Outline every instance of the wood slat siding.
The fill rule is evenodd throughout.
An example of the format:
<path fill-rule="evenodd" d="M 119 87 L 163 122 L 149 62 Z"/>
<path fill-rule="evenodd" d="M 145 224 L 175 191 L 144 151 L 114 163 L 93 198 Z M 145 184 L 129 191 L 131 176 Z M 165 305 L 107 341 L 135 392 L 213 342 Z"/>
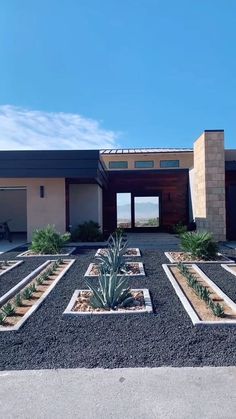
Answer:
<path fill-rule="evenodd" d="M 228 240 L 236 240 L 236 198 L 235 194 L 236 182 L 236 171 L 234 170 L 226 170 L 225 174 L 226 196 L 226 236 Z"/>
<path fill-rule="evenodd" d="M 173 225 L 180 221 L 187 224 L 190 221 L 188 215 L 189 211 L 188 184 L 189 186 L 188 170 L 176 169 L 174 170 L 146 171 L 134 171 L 130 172 L 112 171 L 108 172 L 108 188 L 103 193 L 103 216 L 104 232 L 109 233 L 113 232 L 116 228 L 117 223 L 116 206 L 116 193 L 123 192 L 128 192 L 147 195 L 160 195 L 160 220 L 161 224 L 160 229 L 168 232 Z"/>

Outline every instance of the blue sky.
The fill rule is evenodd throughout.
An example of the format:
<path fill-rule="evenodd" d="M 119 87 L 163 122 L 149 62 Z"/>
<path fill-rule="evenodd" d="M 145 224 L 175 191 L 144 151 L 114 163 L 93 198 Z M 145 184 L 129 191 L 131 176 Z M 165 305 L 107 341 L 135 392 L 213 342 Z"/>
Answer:
<path fill-rule="evenodd" d="M 82 148 L 111 147 L 189 147 L 204 129 L 225 129 L 227 148 L 236 147 L 236 4 L 235 0 L 74 0 L 0 0 L 0 148 Z"/>

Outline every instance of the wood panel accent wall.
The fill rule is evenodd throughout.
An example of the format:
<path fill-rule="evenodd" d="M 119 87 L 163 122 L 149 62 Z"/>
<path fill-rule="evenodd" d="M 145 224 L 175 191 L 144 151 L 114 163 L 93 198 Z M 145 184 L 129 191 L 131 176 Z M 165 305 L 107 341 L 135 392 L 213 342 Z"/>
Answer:
<path fill-rule="evenodd" d="M 104 233 L 112 233 L 116 228 L 117 223 L 116 204 L 116 194 L 120 192 L 128 192 L 147 195 L 160 195 L 160 219 L 161 221 L 160 230 L 169 231 L 172 226 L 180 221 L 187 224 L 189 220 L 189 175 L 188 170 L 182 169 L 175 170 L 135 171 L 111 171 L 107 172 L 108 176 L 108 186 L 103 193 L 103 217 Z"/>

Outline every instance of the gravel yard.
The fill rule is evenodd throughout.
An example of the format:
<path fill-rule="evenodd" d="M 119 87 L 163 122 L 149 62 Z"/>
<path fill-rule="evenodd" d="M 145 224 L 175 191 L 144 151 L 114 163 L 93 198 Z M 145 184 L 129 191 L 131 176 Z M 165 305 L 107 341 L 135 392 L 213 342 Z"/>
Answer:
<path fill-rule="evenodd" d="M 236 327 L 218 327 L 212 326 L 201 330 L 194 327 L 172 287 L 162 268 L 161 263 L 169 263 L 162 251 L 152 250 L 143 250 L 140 260 L 144 262 L 146 277 L 130 278 L 131 288 L 149 288 L 154 306 L 154 314 L 142 314 L 111 316 L 88 316 L 76 318 L 66 318 L 62 315 L 75 289 L 85 288 L 84 276 L 89 264 L 94 261 L 95 250 L 90 249 L 86 250 L 78 249 L 77 254 L 69 257 L 77 259 L 75 263 L 60 281 L 38 309 L 26 322 L 19 331 L 5 332 L 0 333 L 0 370 L 15 369 L 70 368 L 87 367 L 115 368 L 119 367 L 198 366 L 211 365 L 217 366 L 236 365 Z M 23 258 L 24 263 L 4 275 L 0 279 L 0 296 L 4 293 L 48 258 Z M 201 264 L 201 269 L 214 280 L 231 299 L 236 302 L 236 278 L 218 265 Z M 0 259 L 14 259 L 18 253 L 12 251 L 3 255 Z M 96 284 L 97 278 L 91 278 Z"/>

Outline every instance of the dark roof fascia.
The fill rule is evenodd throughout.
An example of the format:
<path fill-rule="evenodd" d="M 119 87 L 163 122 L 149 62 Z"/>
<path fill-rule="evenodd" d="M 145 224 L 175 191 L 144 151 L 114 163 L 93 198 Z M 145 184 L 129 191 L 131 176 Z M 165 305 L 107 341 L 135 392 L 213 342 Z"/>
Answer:
<path fill-rule="evenodd" d="M 0 178 L 77 178 L 94 180 L 100 184 L 106 183 L 106 174 L 102 164 L 101 163 L 99 150 L 60 150 L 38 151 L 0 151 Z"/>
<path fill-rule="evenodd" d="M 188 173 L 189 171 L 189 169 L 177 168 L 170 169 L 166 169 L 162 168 L 164 169 L 151 169 L 145 170 L 147 169 L 140 170 L 136 169 L 132 170 L 122 169 L 124 170 L 115 169 L 117 170 L 107 170 L 108 175 L 110 174 L 114 175 L 115 173 L 118 174 L 124 174 L 126 173 L 130 175 L 131 174 L 161 174 L 165 173 L 167 174 L 174 173 L 178 172 L 178 173 L 182 172 Z"/>

